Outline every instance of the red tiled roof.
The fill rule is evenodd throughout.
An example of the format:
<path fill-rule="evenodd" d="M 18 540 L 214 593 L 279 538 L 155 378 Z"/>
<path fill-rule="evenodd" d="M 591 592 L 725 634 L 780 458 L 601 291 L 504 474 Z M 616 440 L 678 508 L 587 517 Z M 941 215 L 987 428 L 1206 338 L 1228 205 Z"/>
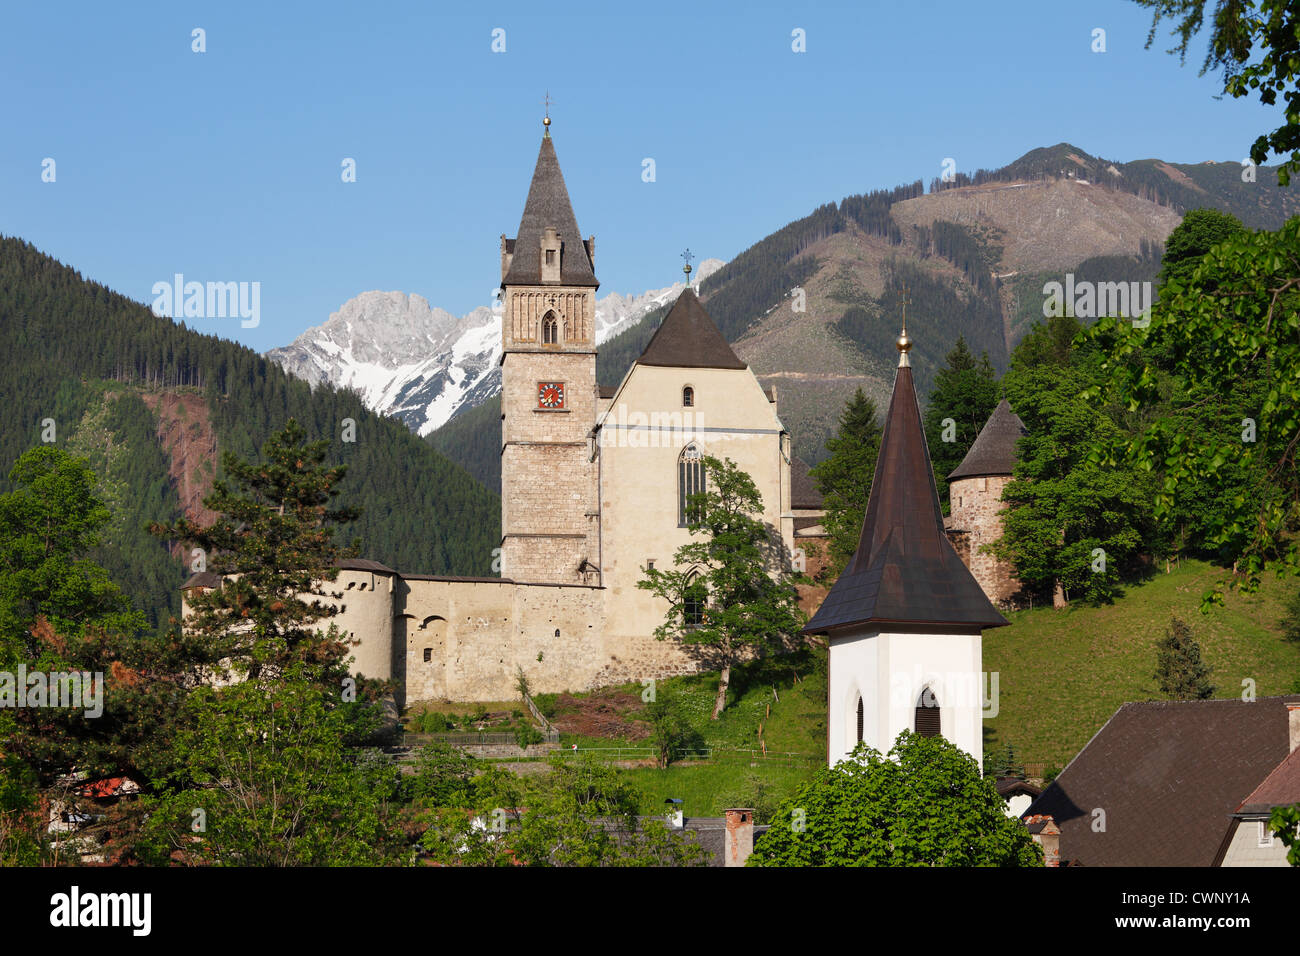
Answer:
<path fill-rule="evenodd" d="M 1288 806 L 1300 802 L 1300 748 L 1293 751 L 1275 767 L 1253 792 L 1247 797 L 1238 808 L 1239 813 L 1266 812 L 1277 806 Z"/>

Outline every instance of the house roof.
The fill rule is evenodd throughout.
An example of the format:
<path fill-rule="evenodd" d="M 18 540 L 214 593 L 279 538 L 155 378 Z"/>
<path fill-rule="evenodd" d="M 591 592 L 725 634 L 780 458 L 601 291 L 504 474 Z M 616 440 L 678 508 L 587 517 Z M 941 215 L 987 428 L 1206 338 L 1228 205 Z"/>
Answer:
<path fill-rule="evenodd" d="M 554 227 L 561 241 L 560 284 L 599 287 L 589 252 L 581 237 L 551 137 L 543 137 L 522 218 L 515 239 L 507 241 L 507 251 L 513 251 L 513 258 L 502 285 L 533 285 L 541 283 L 541 241 L 545 228 Z"/>
<path fill-rule="evenodd" d="M 851 560 L 804 631 L 820 633 L 868 623 L 899 623 L 980 629 L 1007 624 L 953 549 L 946 536 L 910 366 L 904 365 L 898 370 L 886 418 L 859 545 Z"/>
<path fill-rule="evenodd" d="M 181 586 L 181 590 L 186 590 L 196 587 L 201 587 L 215 589 L 221 586 L 221 575 L 214 572 L 203 571 L 193 573 Z"/>
<path fill-rule="evenodd" d="M 1000 475 L 1011 476 L 1014 471 L 1017 441 L 1027 433 L 1022 421 L 1011 409 L 1007 399 L 1002 399 L 981 430 L 962 462 L 948 477 L 949 481 L 970 477 Z"/>
<path fill-rule="evenodd" d="M 687 287 L 678 298 L 637 361 L 638 365 L 692 368 L 744 369 L 748 367 L 735 354 L 691 288 Z"/>
<path fill-rule="evenodd" d="M 1025 815 L 1050 814 L 1061 829 L 1061 860 L 1091 866 L 1208 866 L 1213 863 L 1230 816 L 1289 751 L 1287 698 L 1276 697 L 1245 701 L 1239 699 L 1124 703 L 1077 756 L 1029 808 Z M 1104 828 L 1094 828 L 1098 809 L 1105 811 Z"/>
<path fill-rule="evenodd" d="M 791 508 L 798 510 L 824 510 L 824 501 L 815 481 L 810 474 L 810 466 L 799 457 L 791 457 Z"/>
<path fill-rule="evenodd" d="M 1288 806 L 1300 802 L 1300 749 L 1296 749 L 1287 755 L 1243 801 L 1236 811 L 1241 814 L 1269 813 L 1275 806 Z"/>

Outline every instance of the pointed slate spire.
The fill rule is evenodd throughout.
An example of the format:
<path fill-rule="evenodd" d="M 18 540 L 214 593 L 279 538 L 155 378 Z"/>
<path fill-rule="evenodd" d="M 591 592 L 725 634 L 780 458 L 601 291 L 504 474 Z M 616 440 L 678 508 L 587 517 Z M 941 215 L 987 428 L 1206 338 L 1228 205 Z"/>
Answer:
<path fill-rule="evenodd" d="M 544 230 L 548 227 L 554 228 L 561 239 L 560 266 L 560 283 L 566 285 L 598 287 L 590 254 L 581 236 L 549 131 L 542 140 L 524 211 L 515 239 L 507 245 L 514 256 L 502 285 L 535 285 L 541 283 L 541 242 Z"/>
<path fill-rule="evenodd" d="M 1022 421 L 1011 409 L 1005 397 L 997 405 L 959 466 L 947 477 L 950 482 L 958 479 L 982 476 L 1012 476 L 1017 458 L 1016 449 L 1018 440 L 1028 433 Z"/>
<path fill-rule="evenodd" d="M 748 366 L 738 358 L 689 285 L 681 294 L 637 361 L 639 365 L 696 368 L 744 369 Z"/>
<path fill-rule="evenodd" d="M 943 522 L 910 365 L 904 363 L 897 370 L 858 549 L 804 632 L 826 633 L 869 624 L 888 631 L 893 625 L 905 625 L 904 630 L 939 628 L 983 629 L 1007 624 L 952 547 L 943 529 Z M 899 340 L 900 360 L 905 360 L 910 343 L 905 334 Z"/>

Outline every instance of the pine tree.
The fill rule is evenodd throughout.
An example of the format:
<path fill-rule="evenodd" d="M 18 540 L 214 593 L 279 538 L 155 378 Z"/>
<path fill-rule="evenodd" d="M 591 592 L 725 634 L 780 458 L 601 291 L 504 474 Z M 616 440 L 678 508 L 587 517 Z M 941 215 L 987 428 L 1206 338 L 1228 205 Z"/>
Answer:
<path fill-rule="evenodd" d="M 946 514 L 948 510 L 947 476 L 959 466 L 1000 398 L 997 377 L 986 352 L 976 362 L 963 337 L 959 336 L 953 349 L 947 354 L 945 366 L 937 371 L 924 418 L 924 428 L 933 466 L 939 498 Z M 944 427 L 950 419 L 953 424 Z"/>
<path fill-rule="evenodd" d="M 1157 666 L 1155 675 L 1162 693 L 1171 699 L 1178 700 L 1211 698 L 1216 688 L 1209 680 L 1212 669 L 1202 661 L 1199 644 L 1193 639 L 1190 626 L 1176 617 L 1171 619 L 1171 627 L 1157 646 Z"/>
<path fill-rule="evenodd" d="M 842 414 L 838 434 L 826 443 L 831 456 L 809 470 L 823 496 L 825 513 L 824 526 L 828 534 L 830 555 L 826 573 L 831 578 L 838 576 L 854 553 L 858 545 L 877 460 L 882 432 L 875 405 L 859 387 Z"/>

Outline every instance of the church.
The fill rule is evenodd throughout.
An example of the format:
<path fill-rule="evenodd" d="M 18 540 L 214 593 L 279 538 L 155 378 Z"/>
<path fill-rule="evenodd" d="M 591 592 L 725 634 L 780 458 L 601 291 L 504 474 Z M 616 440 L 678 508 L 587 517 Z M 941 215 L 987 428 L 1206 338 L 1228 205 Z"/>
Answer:
<path fill-rule="evenodd" d="M 647 567 L 670 567 L 676 548 L 688 542 L 686 497 L 708 487 L 703 457 L 730 458 L 754 480 L 763 500 L 762 518 L 779 544 L 787 568 L 794 559 L 798 496 L 792 499 L 791 438 L 779 418 L 775 390 L 766 390 L 731 348 L 688 284 L 645 349 L 616 388 L 601 388 L 596 379 L 595 297 L 598 287 L 594 237 L 582 239 L 549 130 L 548 118 L 517 233 L 501 239 L 502 364 L 500 577 L 476 578 L 408 574 L 365 559 L 344 561 L 335 585 L 342 611 L 330 620 L 359 641 L 353 652 L 355 673 L 396 682 L 400 705 L 431 700 L 488 701 L 513 699 L 520 669 L 536 692 L 575 690 L 694 672 L 700 665 L 681 645 L 652 637 L 670 606 L 637 585 Z M 220 583 L 211 573 L 193 575 L 183 593 Z"/>

